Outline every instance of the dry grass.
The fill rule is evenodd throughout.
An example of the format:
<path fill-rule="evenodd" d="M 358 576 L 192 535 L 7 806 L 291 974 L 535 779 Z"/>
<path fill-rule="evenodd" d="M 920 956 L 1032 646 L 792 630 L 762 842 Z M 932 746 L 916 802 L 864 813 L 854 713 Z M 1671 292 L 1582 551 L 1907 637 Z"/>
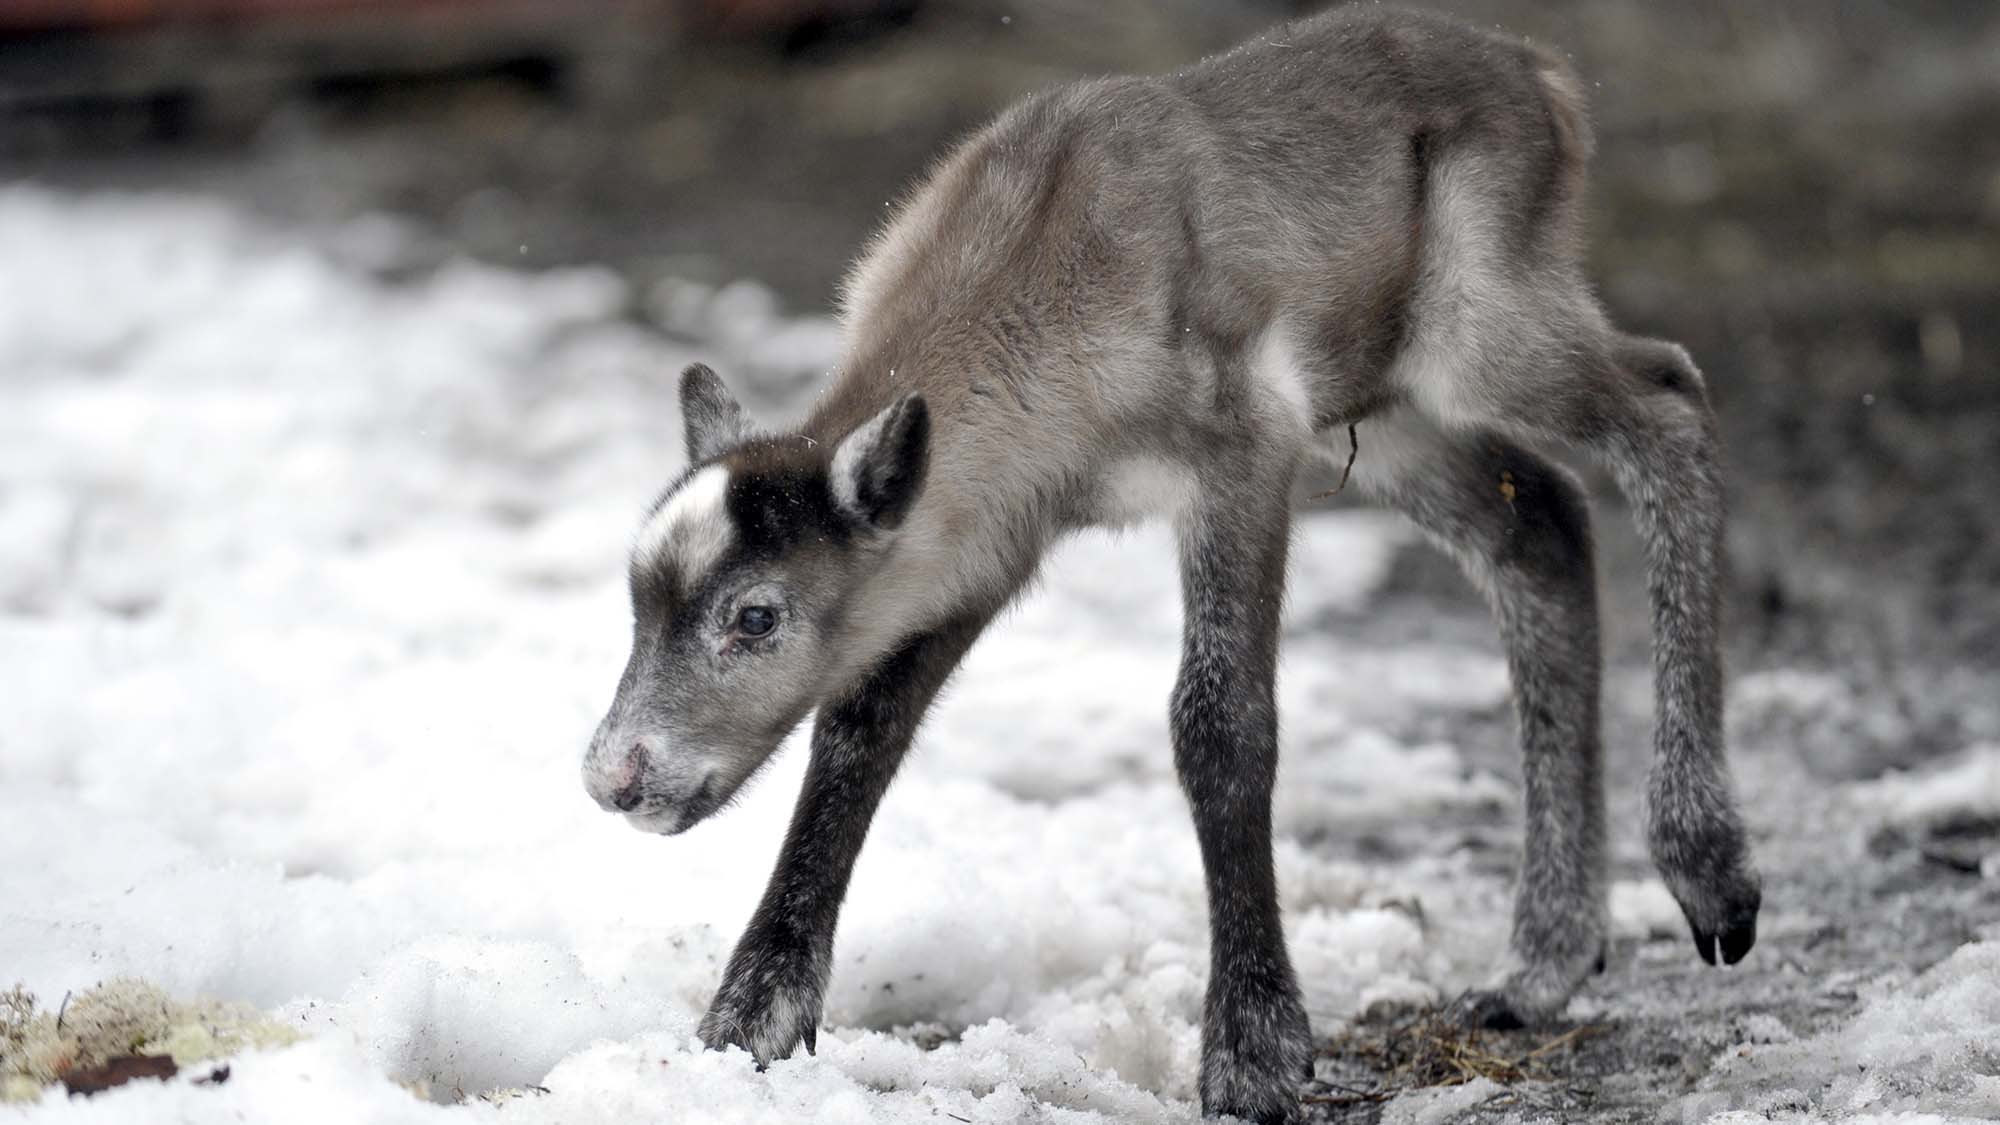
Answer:
<path fill-rule="evenodd" d="M 1360 1026 L 1341 1033 L 1324 1046 L 1321 1053 L 1364 1065 L 1377 1075 L 1376 1089 L 1360 1089 L 1332 1083 L 1335 1093 L 1306 1097 L 1306 1103 L 1339 1107 L 1386 1101 L 1403 1092 L 1431 1087 L 1462 1085 L 1483 1078 L 1501 1085 L 1556 1079 L 1548 1065 L 1549 1057 L 1568 1045 L 1605 1029 L 1596 1025 L 1582 1025 L 1553 1036 L 1519 1054 L 1486 1032 L 1465 1026 L 1457 1010 L 1447 1007 L 1422 1012 L 1384 1026 Z"/>

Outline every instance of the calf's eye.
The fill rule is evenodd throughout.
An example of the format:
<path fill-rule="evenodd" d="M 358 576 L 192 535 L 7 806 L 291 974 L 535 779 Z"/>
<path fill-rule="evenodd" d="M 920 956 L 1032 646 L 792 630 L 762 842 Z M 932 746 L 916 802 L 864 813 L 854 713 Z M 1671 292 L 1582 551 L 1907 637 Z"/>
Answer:
<path fill-rule="evenodd" d="M 746 637 L 761 637 L 772 632 L 778 622 L 775 610 L 765 606 L 748 606 L 739 611 L 735 630 Z"/>

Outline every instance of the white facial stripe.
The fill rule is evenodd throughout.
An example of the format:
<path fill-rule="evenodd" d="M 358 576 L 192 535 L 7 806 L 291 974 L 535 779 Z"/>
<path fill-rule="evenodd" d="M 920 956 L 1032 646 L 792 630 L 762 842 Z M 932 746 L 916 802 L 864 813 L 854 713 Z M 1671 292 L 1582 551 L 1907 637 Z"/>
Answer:
<path fill-rule="evenodd" d="M 719 560 L 734 540 L 734 530 L 723 502 L 729 479 L 726 467 L 713 465 L 699 471 L 677 490 L 641 530 L 632 557 L 634 567 L 676 567 L 685 585 L 691 587 Z"/>

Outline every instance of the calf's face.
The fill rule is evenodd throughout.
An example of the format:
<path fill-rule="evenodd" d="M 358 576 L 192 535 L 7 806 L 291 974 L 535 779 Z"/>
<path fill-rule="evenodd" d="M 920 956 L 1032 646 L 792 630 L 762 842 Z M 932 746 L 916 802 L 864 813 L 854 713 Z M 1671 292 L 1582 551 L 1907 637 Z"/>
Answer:
<path fill-rule="evenodd" d="M 643 830 L 671 835 L 685 830 L 725 804 L 834 684 L 862 623 L 854 620 L 854 603 L 922 488 L 929 438 L 928 410 L 920 396 L 903 397 L 829 450 L 802 437 L 760 437 L 747 434 L 740 410 L 711 370 L 697 364 L 682 375 L 681 396 L 691 468 L 654 503 L 633 550 L 629 574 L 634 630 L 632 651 L 614 697 L 583 758 L 584 787 L 598 803 Z"/>

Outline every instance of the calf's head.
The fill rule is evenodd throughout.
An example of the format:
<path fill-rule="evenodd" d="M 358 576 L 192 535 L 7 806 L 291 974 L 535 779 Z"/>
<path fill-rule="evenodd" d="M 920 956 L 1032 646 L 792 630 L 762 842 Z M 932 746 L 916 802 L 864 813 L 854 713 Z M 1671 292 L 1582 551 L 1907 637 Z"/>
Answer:
<path fill-rule="evenodd" d="M 928 456 L 929 416 L 921 396 L 904 396 L 830 448 L 799 436 L 758 437 L 747 430 L 740 409 L 711 369 L 696 364 L 682 374 L 681 395 L 690 468 L 654 502 L 631 555 L 629 579 L 634 631 L 632 650 L 615 697 L 583 756 L 584 787 L 597 802 L 643 830 L 667 834 L 682 832 L 726 803 L 852 666 L 870 631 L 856 604 L 922 488 Z"/>

